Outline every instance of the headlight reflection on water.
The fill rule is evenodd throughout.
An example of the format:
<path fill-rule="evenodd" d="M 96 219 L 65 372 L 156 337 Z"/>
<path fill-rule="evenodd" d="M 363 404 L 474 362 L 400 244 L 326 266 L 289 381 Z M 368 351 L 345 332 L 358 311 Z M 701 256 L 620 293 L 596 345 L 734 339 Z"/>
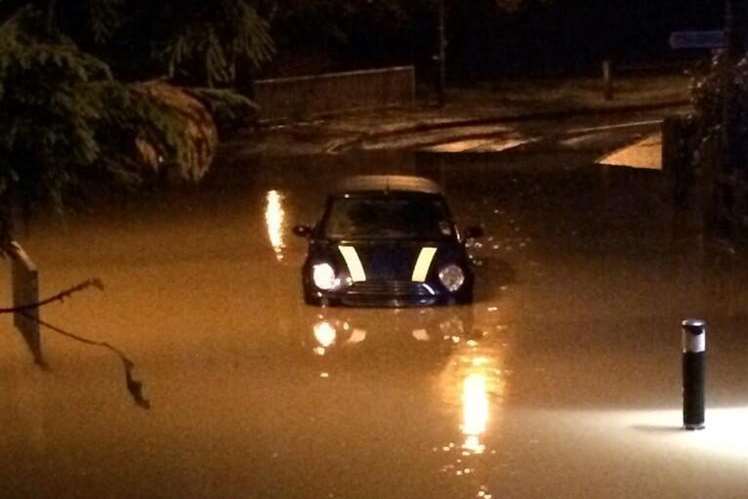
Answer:
<path fill-rule="evenodd" d="M 329 348 L 334 345 L 337 337 L 337 332 L 334 326 L 329 321 L 320 321 L 313 326 L 313 333 L 318 345 L 318 346 L 314 348 L 314 352 L 318 355 L 324 355 Z"/>
<path fill-rule="evenodd" d="M 353 326 L 347 321 L 331 319 L 326 319 L 320 315 L 317 322 L 312 325 L 312 331 L 314 339 L 312 350 L 316 355 L 323 356 L 329 353 L 333 350 L 348 345 L 357 345 L 365 341 L 367 337 L 367 330 Z"/>

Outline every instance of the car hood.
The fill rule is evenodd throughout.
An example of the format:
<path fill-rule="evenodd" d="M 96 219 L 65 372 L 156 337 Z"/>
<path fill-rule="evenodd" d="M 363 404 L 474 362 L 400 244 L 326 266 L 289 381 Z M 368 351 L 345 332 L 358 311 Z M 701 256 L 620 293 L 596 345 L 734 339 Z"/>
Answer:
<path fill-rule="evenodd" d="M 434 276 L 440 267 L 450 262 L 462 263 L 464 259 L 464 251 L 459 243 L 454 241 L 370 240 L 345 240 L 341 241 L 326 241 L 315 244 L 311 254 L 313 258 L 331 262 L 341 271 L 349 275 L 354 280 L 377 280 L 410 281 L 420 274 L 424 281 Z"/>

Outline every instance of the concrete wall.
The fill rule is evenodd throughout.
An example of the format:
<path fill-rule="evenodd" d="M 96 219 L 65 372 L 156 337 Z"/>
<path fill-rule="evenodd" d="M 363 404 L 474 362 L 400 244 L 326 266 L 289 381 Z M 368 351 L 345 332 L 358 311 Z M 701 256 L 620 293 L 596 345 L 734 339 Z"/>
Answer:
<path fill-rule="evenodd" d="M 268 120 L 295 119 L 336 112 L 363 109 L 372 109 L 411 104 L 414 98 L 415 88 L 415 72 L 412 66 L 389 68 L 288 78 L 261 80 L 255 81 L 255 99 L 260 108 L 260 120 Z"/>

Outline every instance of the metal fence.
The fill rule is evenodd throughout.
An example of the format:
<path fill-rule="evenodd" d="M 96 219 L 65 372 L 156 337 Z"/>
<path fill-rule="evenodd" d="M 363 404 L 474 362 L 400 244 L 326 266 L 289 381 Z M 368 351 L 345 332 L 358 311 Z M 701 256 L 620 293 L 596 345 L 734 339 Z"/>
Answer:
<path fill-rule="evenodd" d="M 288 78 L 260 80 L 255 82 L 255 98 L 260 107 L 260 119 L 268 121 L 287 119 L 297 119 L 343 111 L 384 108 L 412 104 L 415 93 L 415 69 L 411 66 L 347 72 Z"/>

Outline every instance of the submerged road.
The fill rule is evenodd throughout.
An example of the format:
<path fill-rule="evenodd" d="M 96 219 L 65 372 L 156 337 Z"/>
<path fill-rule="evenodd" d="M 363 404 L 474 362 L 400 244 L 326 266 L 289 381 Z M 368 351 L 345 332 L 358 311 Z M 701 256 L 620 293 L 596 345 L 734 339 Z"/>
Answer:
<path fill-rule="evenodd" d="M 88 291 L 44 309 L 42 318 L 78 334 L 108 341 L 127 352 L 153 406 L 148 412 L 135 406 L 125 390 L 121 364 L 111 353 L 45 332 L 44 351 L 52 370 L 38 371 L 8 316 L 0 317 L 0 497 L 25 498 L 191 497 L 262 498 L 746 497 L 748 460 L 748 349 L 745 266 L 735 255 L 711 252 L 701 241 L 694 214 L 673 211 L 660 171 L 598 166 L 595 160 L 654 131 L 650 124 L 640 130 L 622 129 L 539 140 L 516 147 L 456 154 L 355 151 L 342 155 L 283 159 L 242 156 L 224 159 L 202 187 L 118 204 L 98 205 L 62 224 L 39 220 L 21 240 L 40 268 L 44 296 L 95 275 L 105 281 L 105 292 Z M 472 249 L 479 261 L 475 304 L 471 307 L 391 310 L 316 309 L 302 305 L 298 275 L 306 244 L 290 234 L 293 224 L 315 221 L 330 183 L 351 173 L 403 173 L 430 176 L 443 184 L 460 224 L 483 224 L 487 236 Z M 707 429 L 698 433 L 680 431 L 680 320 L 694 315 L 710 322 Z M 2 280 L 0 303 L 10 303 L 8 280 Z"/>

